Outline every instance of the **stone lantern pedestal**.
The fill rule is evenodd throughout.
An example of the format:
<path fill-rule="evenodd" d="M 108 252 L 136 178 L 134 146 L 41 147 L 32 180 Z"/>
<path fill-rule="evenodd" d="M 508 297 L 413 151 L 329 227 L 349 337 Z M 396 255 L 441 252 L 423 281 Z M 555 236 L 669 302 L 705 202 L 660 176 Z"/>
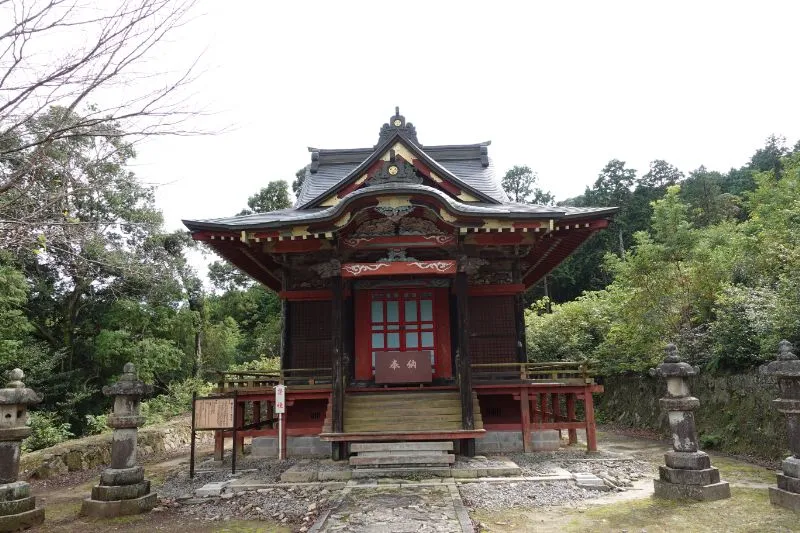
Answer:
<path fill-rule="evenodd" d="M 694 415 L 694 411 L 699 405 L 699 400 L 691 396 L 688 384 L 688 377 L 696 374 L 697 370 L 687 363 L 681 362 L 674 344 L 670 344 L 666 349 L 667 354 L 663 362 L 655 369 L 651 369 L 651 375 L 663 377 L 667 382 L 667 395 L 660 399 L 660 405 L 668 414 L 674 450 L 665 454 L 666 466 L 659 466 L 659 479 L 654 480 L 655 497 L 669 499 L 686 499 L 707 501 L 730 498 L 729 483 L 720 481 L 719 470 L 711 466 L 710 457 L 699 449 Z"/>
<path fill-rule="evenodd" d="M 789 450 L 793 454 L 782 462 L 782 473 L 777 474 L 777 487 L 769 487 L 770 503 L 800 512 L 800 359 L 793 353 L 791 344 L 784 339 L 779 345 L 779 354 L 776 361 L 770 363 L 766 366 L 765 373 L 777 376 L 780 395 L 780 399 L 773 400 L 778 410 L 786 415 Z"/>
<path fill-rule="evenodd" d="M 21 441 L 32 433 L 27 425 L 27 405 L 39 403 L 41 399 L 32 389 L 26 388 L 22 380 L 25 374 L 19 369 L 13 369 L 9 375 L 11 381 L 0 392 L 0 532 L 10 532 L 29 528 L 44 522 L 44 509 L 35 509 L 35 497 L 31 496 L 29 483 L 18 480 Z"/>
<path fill-rule="evenodd" d="M 144 479 L 144 468 L 136 465 L 136 456 L 138 427 L 144 423 L 144 417 L 140 416 L 140 402 L 142 397 L 152 393 L 152 385 L 148 385 L 137 379 L 135 368 L 132 363 L 127 363 L 124 367 L 123 375 L 117 383 L 103 388 L 103 394 L 114 397 L 113 414 L 109 416 L 108 425 L 113 428 L 111 465 L 101 473 L 100 483 L 92 488 L 91 498 L 84 500 L 81 511 L 82 515 L 105 518 L 143 513 L 152 510 L 156 503 L 157 495 L 150 492 L 150 481 Z"/>

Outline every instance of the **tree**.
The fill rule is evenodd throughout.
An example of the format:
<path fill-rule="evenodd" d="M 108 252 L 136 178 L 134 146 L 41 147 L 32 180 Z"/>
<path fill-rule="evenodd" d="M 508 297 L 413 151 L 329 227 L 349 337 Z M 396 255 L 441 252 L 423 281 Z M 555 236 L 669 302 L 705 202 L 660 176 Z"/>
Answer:
<path fill-rule="evenodd" d="M 304 183 L 306 171 L 306 167 L 305 167 L 298 170 L 295 174 L 295 179 L 292 183 L 292 191 L 297 197 Z"/>
<path fill-rule="evenodd" d="M 538 175 L 527 166 L 520 166 L 516 165 L 508 170 L 502 179 L 501 183 L 504 190 L 514 202 L 538 205 L 552 205 L 554 201 L 554 196 L 549 192 L 543 191 L 542 189 L 535 186 L 538 180 Z"/>
<path fill-rule="evenodd" d="M 674 185 L 683 180 L 684 174 L 671 164 L 664 160 L 655 160 L 650 163 L 650 170 L 639 179 L 638 184 L 639 186 L 659 189 Z"/>
<path fill-rule="evenodd" d="M 183 108 L 181 91 L 192 79 L 192 67 L 176 76 L 144 70 L 147 61 L 159 53 L 169 34 L 185 22 L 195 0 L 122 0 L 118 2 L 85 4 L 70 0 L 51 0 L 45 1 L 7 0 L 0 3 L 0 19 L 6 27 L 0 28 L 0 197 L 3 209 L 0 213 L 0 244 L 7 249 L 13 246 L 32 246 L 48 238 L 50 232 L 70 223 L 68 215 L 52 218 L 52 206 L 61 203 L 73 184 L 63 182 L 61 188 L 48 188 L 49 196 L 38 195 L 49 186 L 44 180 L 51 178 L 53 144 L 70 139 L 121 137 L 190 132 L 185 128 L 187 119 L 196 114 Z M 23 218 L 7 218 L 7 210 L 25 197 L 36 197 L 40 204 Z M 58 42 L 69 42 L 69 46 L 54 46 Z M 17 208 L 15 215 L 26 212 Z"/>
<path fill-rule="evenodd" d="M 749 168 L 757 172 L 774 171 L 777 178 L 782 168 L 782 158 L 789 154 L 790 152 L 787 146 L 785 137 L 781 136 L 777 136 L 773 134 L 766 139 L 764 147 L 756 151 L 749 161 Z"/>
<path fill-rule="evenodd" d="M 249 197 L 248 202 L 249 209 L 245 209 L 238 213 L 237 216 L 247 215 L 255 213 L 264 213 L 291 207 L 291 202 L 289 198 L 288 190 L 289 184 L 284 180 L 277 180 L 271 182 L 265 187 L 255 194 Z"/>

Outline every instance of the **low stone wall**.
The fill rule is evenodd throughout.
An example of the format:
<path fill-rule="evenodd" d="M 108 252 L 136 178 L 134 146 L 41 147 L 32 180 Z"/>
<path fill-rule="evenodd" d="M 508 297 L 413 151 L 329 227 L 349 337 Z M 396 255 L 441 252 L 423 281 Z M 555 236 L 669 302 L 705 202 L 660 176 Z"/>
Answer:
<path fill-rule="evenodd" d="M 483 437 L 475 439 L 476 453 L 486 455 L 484 454 L 523 453 L 522 431 L 494 431 L 488 430 Z M 556 430 L 531 431 L 531 442 L 533 451 L 551 451 L 558 450 L 560 446 L 559 432 Z"/>
<path fill-rule="evenodd" d="M 780 459 L 788 455 L 785 417 L 773 407 L 772 401 L 778 397 L 777 385 L 774 378 L 753 371 L 736 374 L 716 374 L 702 373 L 689 380 L 692 395 L 700 399 L 701 405 L 695 412 L 701 449 L 714 449 L 728 453 L 750 455 L 772 460 Z M 605 393 L 596 396 L 598 421 L 627 427 L 647 429 L 658 432 L 668 437 L 668 422 L 658 403 L 658 399 L 665 394 L 666 388 L 662 380 L 639 374 L 628 374 L 603 378 Z"/>
<path fill-rule="evenodd" d="M 109 464 L 111 459 L 111 432 L 103 434 L 67 441 L 54 446 L 21 455 L 20 463 L 20 477 L 28 479 L 45 479 L 70 472 L 86 470 L 97 466 Z M 160 452 L 177 450 L 189 446 L 191 435 L 190 417 L 186 416 L 174 419 L 162 424 L 141 428 L 138 433 L 139 458 L 145 458 L 149 455 Z M 203 431 L 197 433 L 197 445 L 213 443 L 213 432 Z"/>
<path fill-rule="evenodd" d="M 287 457 L 325 457 L 331 455 L 331 442 L 322 441 L 319 437 L 313 436 L 287 436 Z M 257 437 L 252 439 L 251 452 L 251 457 L 268 458 L 272 458 L 277 457 L 278 451 L 278 442 L 276 437 Z"/>

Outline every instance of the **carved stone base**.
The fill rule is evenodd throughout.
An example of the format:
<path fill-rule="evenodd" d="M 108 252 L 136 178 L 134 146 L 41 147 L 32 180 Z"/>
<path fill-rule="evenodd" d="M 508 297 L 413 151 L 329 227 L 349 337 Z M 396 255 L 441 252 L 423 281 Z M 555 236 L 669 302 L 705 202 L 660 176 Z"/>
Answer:
<path fill-rule="evenodd" d="M 800 494 L 791 492 L 775 487 L 769 487 L 769 492 L 770 502 L 775 505 L 789 509 L 800 513 Z"/>
<path fill-rule="evenodd" d="M 33 527 L 42 524 L 45 518 L 45 512 L 43 508 L 34 509 L 10 515 L 0 516 L 0 532 L 13 532 Z"/>
<path fill-rule="evenodd" d="M 730 498 L 730 488 L 728 482 L 723 482 L 707 485 L 674 484 L 658 480 L 654 480 L 654 496 L 661 498 L 672 500 L 687 500 L 710 501 Z"/>
<path fill-rule="evenodd" d="M 35 509 L 35 497 L 30 496 L 30 486 L 24 480 L 0 485 L 0 532 L 10 532 L 29 528 L 42 523 L 44 519 L 44 509 Z"/>
<path fill-rule="evenodd" d="M 665 466 L 659 466 L 660 481 L 673 484 L 690 485 L 712 485 L 720 482 L 720 477 L 718 469 L 714 467 L 699 470 L 685 469 L 676 469 Z"/>
<path fill-rule="evenodd" d="M 139 514 L 151 511 L 155 506 L 157 502 L 157 497 L 156 493 L 151 493 L 134 499 L 111 501 L 99 501 L 88 498 L 83 501 L 80 515 L 98 518 L 110 518 L 129 515 Z"/>

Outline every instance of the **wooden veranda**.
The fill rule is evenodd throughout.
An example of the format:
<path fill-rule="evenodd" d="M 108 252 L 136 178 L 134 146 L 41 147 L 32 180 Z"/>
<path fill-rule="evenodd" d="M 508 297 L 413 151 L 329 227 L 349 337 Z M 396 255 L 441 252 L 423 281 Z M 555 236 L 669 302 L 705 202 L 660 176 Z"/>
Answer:
<path fill-rule="evenodd" d="M 398 415 L 392 418 L 392 427 L 362 430 L 345 427 L 343 432 L 330 432 L 331 386 L 332 374 L 330 369 L 287 369 L 270 372 L 220 372 L 214 396 L 236 398 L 237 419 L 236 444 L 241 451 L 246 438 L 265 436 L 278 437 L 277 419 L 274 413 L 275 385 L 286 385 L 286 404 L 284 440 L 288 436 L 316 436 L 332 442 L 411 440 L 458 440 L 466 438 L 482 438 L 484 431 L 521 431 L 524 451 L 532 451 L 530 431 L 545 430 L 567 431 L 569 444 L 577 444 L 577 430 L 585 430 L 588 451 L 597 450 L 593 399 L 592 394 L 604 391 L 602 385 L 595 384 L 588 362 L 530 362 L 526 363 L 471 364 L 476 424 L 472 429 L 449 428 L 440 421 L 436 430 L 411 431 L 407 428 L 398 428 Z M 457 385 L 346 387 L 345 398 L 355 398 L 378 394 L 403 394 L 407 410 L 417 408 L 407 399 L 416 395 L 423 401 L 418 410 L 425 411 L 425 400 L 435 393 L 458 394 Z M 221 459 L 224 440 L 233 436 L 233 431 L 216 431 L 215 455 Z"/>

